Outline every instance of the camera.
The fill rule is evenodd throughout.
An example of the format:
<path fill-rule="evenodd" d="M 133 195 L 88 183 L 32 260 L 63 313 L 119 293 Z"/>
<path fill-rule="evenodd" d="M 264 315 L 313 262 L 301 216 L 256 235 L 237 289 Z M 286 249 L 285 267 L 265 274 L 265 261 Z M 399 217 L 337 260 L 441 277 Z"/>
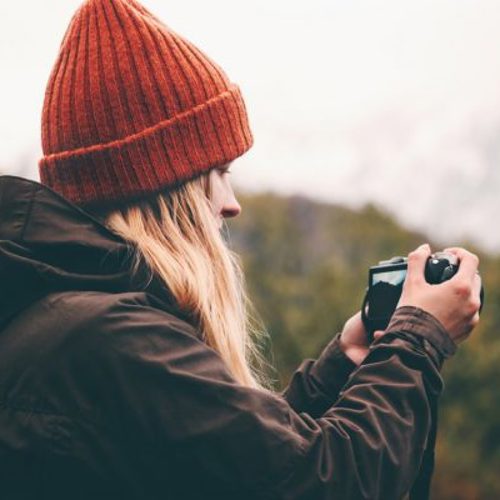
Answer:
<path fill-rule="evenodd" d="M 373 332 L 386 329 L 399 301 L 407 272 L 407 258 L 398 256 L 381 262 L 377 265 L 370 267 L 369 272 L 368 286 L 361 309 L 362 319 L 370 341 L 373 341 Z M 438 252 L 431 255 L 426 262 L 425 273 L 425 279 L 430 284 L 439 284 L 453 277 L 458 270 L 459 264 L 457 257 L 451 254 L 443 252 Z M 481 311 L 484 297 L 484 290 L 481 289 Z"/>

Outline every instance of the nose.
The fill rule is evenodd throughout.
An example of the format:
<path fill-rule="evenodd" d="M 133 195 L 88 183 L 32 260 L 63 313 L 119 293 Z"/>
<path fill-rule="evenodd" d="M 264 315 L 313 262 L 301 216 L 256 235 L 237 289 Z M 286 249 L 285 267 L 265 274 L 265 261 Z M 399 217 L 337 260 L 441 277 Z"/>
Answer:
<path fill-rule="evenodd" d="M 230 200 L 227 201 L 224 205 L 222 209 L 221 214 L 224 218 L 232 218 L 237 216 L 241 213 L 241 209 L 242 210 L 240 205 L 234 196 L 232 196 Z"/>

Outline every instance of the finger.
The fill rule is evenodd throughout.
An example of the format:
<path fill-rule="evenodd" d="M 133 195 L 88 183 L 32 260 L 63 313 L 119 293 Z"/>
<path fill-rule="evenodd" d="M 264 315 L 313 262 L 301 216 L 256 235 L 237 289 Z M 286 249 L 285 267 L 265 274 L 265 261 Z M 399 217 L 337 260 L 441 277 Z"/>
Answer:
<path fill-rule="evenodd" d="M 428 259 L 431 254 L 431 250 L 429 244 L 423 244 L 415 250 L 408 255 L 408 262 L 407 279 L 412 282 L 417 283 L 425 282 L 424 274 L 426 263 Z"/>
<path fill-rule="evenodd" d="M 474 254 L 462 248 L 456 248 L 456 255 L 459 260 L 459 268 L 456 277 L 465 279 L 473 283 L 478 272 L 479 258 Z"/>
<path fill-rule="evenodd" d="M 474 277 L 473 287 L 474 295 L 479 298 L 480 296 L 482 284 L 482 280 L 480 275 L 477 272 Z"/>
<path fill-rule="evenodd" d="M 460 249 L 459 247 L 450 247 L 443 250 L 443 253 L 448 253 L 453 255 L 458 256 L 457 253 Z"/>
<path fill-rule="evenodd" d="M 481 292 L 482 288 L 482 280 L 479 274 L 476 274 L 474 279 L 473 286 L 473 296 L 477 302 L 478 306 L 478 310 L 477 313 L 478 317 L 481 312 L 482 308 Z"/>
<path fill-rule="evenodd" d="M 478 311 L 473 317 L 471 321 L 471 331 L 478 325 L 480 321 L 480 316 Z"/>
<path fill-rule="evenodd" d="M 376 341 L 380 339 L 385 333 L 385 331 L 379 330 L 378 330 L 374 332 L 373 337 L 374 341 Z"/>

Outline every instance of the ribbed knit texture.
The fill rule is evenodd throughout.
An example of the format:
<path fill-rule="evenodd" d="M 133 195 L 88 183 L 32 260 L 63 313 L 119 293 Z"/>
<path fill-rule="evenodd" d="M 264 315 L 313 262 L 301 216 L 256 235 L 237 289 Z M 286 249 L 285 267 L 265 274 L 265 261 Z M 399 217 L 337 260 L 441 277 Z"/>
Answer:
<path fill-rule="evenodd" d="M 62 42 L 60 52 L 47 86 L 42 117 L 42 143 L 44 156 L 39 163 L 41 181 L 78 205 L 120 204 L 140 199 L 178 185 L 216 166 L 225 164 L 246 152 L 253 143 L 245 107 L 238 87 L 230 82 L 224 72 L 191 43 L 175 33 L 134 0 L 86 0 L 74 15 Z"/>

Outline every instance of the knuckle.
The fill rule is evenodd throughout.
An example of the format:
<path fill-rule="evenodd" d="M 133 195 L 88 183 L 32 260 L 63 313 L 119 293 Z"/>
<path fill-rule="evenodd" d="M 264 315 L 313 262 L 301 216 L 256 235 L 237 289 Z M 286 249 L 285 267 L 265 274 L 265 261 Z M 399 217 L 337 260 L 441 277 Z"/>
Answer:
<path fill-rule="evenodd" d="M 479 309 L 479 305 L 476 304 L 475 301 L 471 301 L 464 310 L 466 317 L 471 318 L 475 316 Z"/>
<path fill-rule="evenodd" d="M 471 306 L 474 311 L 474 312 L 478 312 L 480 308 L 481 304 L 481 301 L 479 299 L 476 299 L 472 300 Z"/>
<path fill-rule="evenodd" d="M 454 288 L 455 290 L 455 294 L 460 297 L 463 298 L 470 296 L 472 289 L 471 285 L 468 283 L 464 281 L 457 281 Z"/>

